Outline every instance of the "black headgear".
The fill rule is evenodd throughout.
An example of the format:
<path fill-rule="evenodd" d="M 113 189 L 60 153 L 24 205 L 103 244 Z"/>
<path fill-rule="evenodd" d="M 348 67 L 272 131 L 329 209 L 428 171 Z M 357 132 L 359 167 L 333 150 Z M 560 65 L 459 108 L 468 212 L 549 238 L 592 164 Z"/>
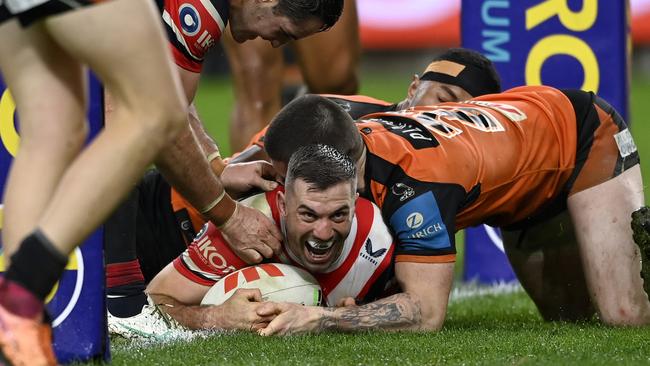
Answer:
<path fill-rule="evenodd" d="M 474 97 L 486 94 L 498 93 L 501 91 L 500 82 L 498 75 L 492 64 L 489 60 L 479 53 L 471 50 L 463 49 L 453 49 L 440 56 L 427 66 L 420 80 L 425 80 L 436 81 L 461 87 Z M 468 58 L 476 59 L 479 62 L 468 62 Z"/>

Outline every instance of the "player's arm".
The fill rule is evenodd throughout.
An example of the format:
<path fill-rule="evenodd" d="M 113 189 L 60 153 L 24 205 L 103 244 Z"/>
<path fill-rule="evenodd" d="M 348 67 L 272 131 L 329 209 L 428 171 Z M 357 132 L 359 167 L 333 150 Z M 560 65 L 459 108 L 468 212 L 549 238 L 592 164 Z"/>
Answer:
<path fill-rule="evenodd" d="M 203 228 L 184 252 L 157 274 L 147 287 L 147 293 L 160 308 L 169 314 L 181 324 L 191 329 L 209 329 L 213 328 L 228 329 L 240 329 L 249 330 L 256 324 L 269 320 L 256 315 L 256 309 L 260 305 L 261 297 L 259 291 L 246 290 L 238 291 L 228 300 L 222 304 L 205 306 L 200 305 L 201 301 L 210 288 L 224 277 L 233 272 L 246 266 L 245 262 L 238 257 L 228 246 L 225 239 L 218 229 L 212 223 L 206 223 Z"/>
<path fill-rule="evenodd" d="M 188 123 L 176 139 L 166 146 L 156 160 L 156 165 L 170 184 L 208 219 L 220 227 L 229 240 L 235 250 L 250 263 L 255 263 L 261 261 L 263 257 L 271 257 L 275 251 L 280 251 L 281 234 L 272 222 L 258 211 L 238 205 L 230 196 L 225 193 L 221 180 L 214 174 L 198 141 L 193 130 Z M 186 94 L 193 97 L 198 84 L 199 74 L 178 67 Z"/>
<path fill-rule="evenodd" d="M 250 330 L 256 325 L 268 320 L 257 315 L 256 310 L 261 301 L 261 293 L 256 289 L 238 289 L 233 296 L 221 305 L 211 305 L 205 306 L 199 305 L 201 300 L 210 288 L 192 281 L 178 272 L 171 262 L 154 278 L 147 288 L 147 293 L 158 306 L 182 325 L 190 329 L 233 329 Z"/>
<path fill-rule="evenodd" d="M 260 308 L 260 315 L 267 316 L 273 314 L 278 315 L 260 334 L 264 335 L 315 332 L 327 330 L 351 331 L 372 329 L 387 330 L 439 330 L 443 324 L 452 283 L 455 254 L 452 231 L 446 229 L 455 227 L 454 220 L 457 208 L 464 198 L 465 193 L 462 187 L 449 185 L 432 185 L 426 182 L 409 181 L 408 183 L 392 184 L 391 194 L 387 195 L 382 210 L 397 240 L 396 261 L 396 277 L 403 292 L 359 307 L 327 309 L 311 308 L 300 309 L 287 304 L 273 304 Z"/>
<path fill-rule="evenodd" d="M 400 330 L 423 331 L 439 330 L 443 326 L 453 275 L 453 263 L 406 263 L 396 263 L 396 276 L 404 292 L 360 306 L 350 306 L 334 308 L 306 307 L 288 303 L 267 303 L 258 309 L 258 315 L 265 317 L 277 315 L 265 328 L 258 331 L 262 335 L 282 335 L 319 332 L 327 330 L 343 331 L 347 332 L 373 330 L 396 331 Z"/>
<path fill-rule="evenodd" d="M 215 175 L 220 177 L 223 185 L 229 195 L 234 198 L 239 198 L 252 191 L 271 191 L 277 187 L 275 180 L 275 172 L 270 163 L 258 159 L 239 162 L 232 162 L 227 165 L 220 155 L 219 149 L 215 141 L 207 132 L 193 103 L 189 110 L 189 120 L 191 128 L 195 135 L 212 170 Z"/>

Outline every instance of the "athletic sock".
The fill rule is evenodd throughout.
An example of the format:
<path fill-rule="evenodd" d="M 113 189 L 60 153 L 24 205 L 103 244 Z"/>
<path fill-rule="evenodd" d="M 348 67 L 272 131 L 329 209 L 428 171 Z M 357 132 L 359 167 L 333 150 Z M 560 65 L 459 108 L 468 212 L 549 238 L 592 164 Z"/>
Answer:
<path fill-rule="evenodd" d="M 141 312 L 143 306 L 147 304 L 147 298 L 144 292 L 145 288 L 144 278 L 142 274 L 138 260 L 134 260 L 126 262 L 108 264 L 106 267 L 107 291 L 107 307 L 109 312 L 113 315 L 121 318 L 134 316 Z"/>
<path fill-rule="evenodd" d="M 44 301 L 46 297 L 62 274 L 68 261 L 68 257 L 59 251 L 41 231 L 37 229 L 23 240 L 19 248 L 11 257 L 11 263 L 5 275 L 6 280 L 19 284 L 36 296 L 39 300 Z"/>

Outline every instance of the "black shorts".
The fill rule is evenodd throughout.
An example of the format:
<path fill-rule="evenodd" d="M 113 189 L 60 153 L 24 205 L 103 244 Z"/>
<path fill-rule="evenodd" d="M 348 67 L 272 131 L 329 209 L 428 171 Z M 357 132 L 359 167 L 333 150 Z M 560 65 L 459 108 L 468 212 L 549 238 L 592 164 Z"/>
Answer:
<path fill-rule="evenodd" d="M 0 24 L 7 20 L 16 17 L 23 26 L 26 27 L 38 20 L 46 17 L 60 14 L 67 11 L 76 9 L 93 4 L 98 1 L 88 0 L 70 0 L 66 1 L 62 0 L 48 0 L 41 4 L 26 6 L 26 10 L 21 10 L 13 14 L 6 5 L 7 0 L 2 0 L 2 5 L 0 5 Z"/>
<path fill-rule="evenodd" d="M 640 162 L 639 156 L 626 123 L 614 108 L 604 100 L 593 93 L 577 90 L 561 90 L 570 101 L 576 114 L 577 131 L 576 156 L 575 167 L 562 192 L 534 215 L 527 219 L 502 229 L 509 230 L 519 230 L 542 222 L 556 216 L 567 208 L 567 198 L 571 195 L 602 183 L 619 175 Z"/>
<path fill-rule="evenodd" d="M 171 203 L 171 190 L 170 186 L 157 171 L 153 170 L 147 173 L 127 199 L 115 212 L 104 226 L 104 232 L 106 259 L 108 264 L 128 261 L 138 259 L 146 282 L 149 282 L 152 278 L 186 249 L 187 241 L 181 229 L 182 225 L 190 219 L 182 211 L 174 213 Z"/>

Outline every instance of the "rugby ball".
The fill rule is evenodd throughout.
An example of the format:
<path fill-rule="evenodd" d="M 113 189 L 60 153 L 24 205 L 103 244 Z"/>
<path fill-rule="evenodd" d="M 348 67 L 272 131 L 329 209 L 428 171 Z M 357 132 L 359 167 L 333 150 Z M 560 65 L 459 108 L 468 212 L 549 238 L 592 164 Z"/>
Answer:
<path fill-rule="evenodd" d="M 261 292 L 263 301 L 291 302 L 309 306 L 320 306 L 322 301 L 322 290 L 316 279 L 308 272 L 300 268 L 286 264 L 274 263 L 268 263 L 244 268 L 229 274 L 211 287 L 202 300 L 201 305 L 217 305 L 221 304 L 231 297 L 238 288 L 251 289 L 258 288 Z"/>

